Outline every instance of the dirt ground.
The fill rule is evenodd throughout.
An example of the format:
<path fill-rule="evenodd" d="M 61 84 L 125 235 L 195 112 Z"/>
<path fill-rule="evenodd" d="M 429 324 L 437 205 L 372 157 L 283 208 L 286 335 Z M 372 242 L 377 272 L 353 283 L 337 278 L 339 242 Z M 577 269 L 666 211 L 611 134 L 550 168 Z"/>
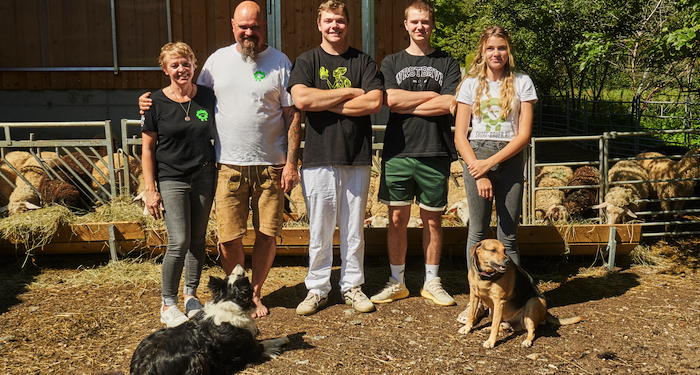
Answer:
<path fill-rule="evenodd" d="M 309 317 L 296 316 L 295 307 L 307 294 L 303 283 L 307 259 L 303 257 L 277 257 L 263 292 L 263 300 L 272 314 L 257 320 L 261 339 L 288 336 L 291 340 L 279 358 L 249 367 L 245 374 L 674 374 L 700 374 L 700 298 L 700 240 L 687 240 L 653 243 L 644 250 L 655 265 L 641 265 L 631 257 L 619 258 L 614 273 L 603 272 L 602 262 L 591 257 L 524 257 L 524 267 L 531 271 L 549 301 L 550 312 L 559 317 L 582 316 L 586 318 L 578 324 L 560 327 L 540 326 L 532 348 L 522 348 L 523 333 L 502 333 L 494 349 L 482 348 L 489 324 L 483 321 L 472 334 L 460 335 L 455 319 L 469 298 L 463 257 L 443 258 L 440 271 L 445 289 L 454 295 L 458 306 L 440 307 L 419 296 L 422 279 L 422 258 L 413 257 L 408 259 L 407 282 L 411 297 L 390 304 L 378 305 L 375 313 L 360 314 L 343 304 L 337 291 L 338 267 L 333 272 L 334 291 L 328 307 Z M 129 258 L 109 265 L 107 256 L 39 256 L 21 270 L 22 259 L 0 258 L 0 374 L 94 374 L 106 371 L 128 372 L 129 359 L 140 340 L 162 326 L 159 319 L 159 260 Z M 364 289 L 368 295 L 378 291 L 389 278 L 387 257 L 367 257 L 365 266 L 367 278 Z M 224 276 L 214 259 L 205 268 L 200 296 L 207 301 L 206 284 L 209 275 Z"/>

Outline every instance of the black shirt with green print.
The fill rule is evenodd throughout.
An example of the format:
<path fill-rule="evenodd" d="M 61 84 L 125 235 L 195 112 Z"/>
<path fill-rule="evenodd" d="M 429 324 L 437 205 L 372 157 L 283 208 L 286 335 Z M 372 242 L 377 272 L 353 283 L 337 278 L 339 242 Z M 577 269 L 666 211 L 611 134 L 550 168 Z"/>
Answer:
<path fill-rule="evenodd" d="M 305 141 L 302 168 L 337 165 L 347 165 L 358 166 L 371 164 L 372 136 L 370 115 L 355 117 L 337 114 L 329 111 L 316 112 L 306 111 Z M 343 55 L 330 55 L 319 46 L 303 53 L 297 58 L 292 69 L 287 89 L 289 92 L 294 85 L 299 84 L 312 88 L 327 90 L 346 87 L 360 88 L 367 92 L 374 90 L 382 90 L 376 63 L 369 55 L 351 47 Z"/>
<path fill-rule="evenodd" d="M 158 133 L 155 152 L 156 162 L 156 175 L 159 180 L 174 179 L 189 175 L 196 171 L 204 164 L 215 160 L 215 152 L 212 143 L 212 131 L 214 124 L 214 111 L 216 100 L 213 90 L 207 87 L 198 85 L 196 94 L 190 103 L 178 103 L 168 98 L 161 89 L 151 95 L 152 105 L 142 118 L 141 130 Z M 185 120 L 188 104 L 190 121 Z"/>

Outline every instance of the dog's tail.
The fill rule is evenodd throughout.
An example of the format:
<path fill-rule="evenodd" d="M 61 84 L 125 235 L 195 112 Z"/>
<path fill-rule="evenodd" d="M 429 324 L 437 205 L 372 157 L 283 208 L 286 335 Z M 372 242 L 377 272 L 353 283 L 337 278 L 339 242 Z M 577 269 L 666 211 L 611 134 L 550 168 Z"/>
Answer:
<path fill-rule="evenodd" d="M 568 325 L 577 323 L 583 320 L 583 317 L 579 316 L 568 318 L 558 318 L 552 315 L 548 312 L 547 313 L 545 317 L 545 321 L 548 323 L 561 326 L 564 325 Z"/>
<path fill-rule="evenodd" d="M 262 356 L 274 359 L 278 356 L 281 350 L 281 347 L 289 342 L 289 338 L 286 336 L 274 339 L 270 339 L 261 341 L 264 349 Z"/>

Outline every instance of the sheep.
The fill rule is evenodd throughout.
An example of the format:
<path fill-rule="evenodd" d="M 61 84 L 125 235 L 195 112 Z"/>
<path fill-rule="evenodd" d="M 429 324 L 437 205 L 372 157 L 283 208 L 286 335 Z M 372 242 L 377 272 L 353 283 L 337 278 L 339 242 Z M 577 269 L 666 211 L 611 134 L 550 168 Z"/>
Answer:
<path fill-rule="evenodd" d="M 649 175 L 639 162 L 633 160 L 622 160 L 615 164 L 608 172 L 608 178 L 610 182 L 625 181 L 641 181 L 641 182 L 613 185 L 605 196 L 604 202 L 593 207 L 595 209 L 606 209 L 607 223 L 613 225 L 624 219 L 625 215 L 635 218 L 638 216 L 633 212 L 645 208 L 645 204 L 639 200 L 648 198 L 649 194 Z"/>
<path fill-rule="evenodd" d="M 560 189 L 540 189 L 535 192 L 535 217 L 540 220 L 547 219 L 554 221 L 566 220 L 568 216 L 566 209 L 562 204 L 565 197 L 564 191 Z M 570 167 L 562 166 L 545 166 L 540 171 L 535 180 L 536 187 L 561 187 L 566 185 L 573 175 L 573 171 Z"/>
<path fill-rule="evenodd" d="M 41 204 L 39 194 L 32 187 L 38 189 L 42 179 L 46 176 L 46 172 L 41 167 L 32 165 L 28 165 L 19 169 L 19 171 L 24 178 L 18 177 L 16 181 L 16 187 L 10 195 L 7 209 L 10 215 L 24 212 L 33 207 L 37 207 Z M 25 203 L 32 204 L 29 206 Z"/>
<path fill-rule="evenodd" d="M 665 158 L 648 159 L 644 160 L 644 164 L 651 180 L 661 180 L 692 179 L 700 177 L 700 161 L 698 157 L 700 153 L 700 149 L 695 149 L 687 152 L 683 158 L 677 161 Z M 678 211 L 683 208 L 685 201 L 681 200 L 672 202 L 667 199 L 672 198 L 688 197 L 692 195 L 697 181 L 693 180 L 686 180 L 684 181 L 655 181 L 650 183 L 650 194 L 660 199 L 661 210 L 667 212 L 671 210 L 673 204 L 673 211 Z M 643 153 L 638 155 L 638 158 L 649 157 L 659 157 L 664 155 L 657 153 Z"/>
<path fill-rule="evenodd" d="M 590 208 L 598 203 L 598 188 L 580 188 L 567 192 L 562 204 L 570 216 L 570 217 L 580 219 L 587 217 L 591 217 L 597 215 Z M 567 185 L 568 186 L 599 185 L 600 181 L 600 173 L 599 169 L 592 166 L 583 166 L 576 169 Z"/>
<path fill-rule="evenodd" d="M 387 227 L 389 223 L 389 221 L 388 217 L 384 216 L 374 215 L 369 218 L 365 219 L 365 226 L 368 227 L 374 227 L 376 228 Z"/>
<path fill-rule="evenodd" d="M 109 200 L 109 196 L 101 189 L 103 188 L 109 192 L 111 188 L 109 181 L 105 177 L 109 178 L 109 161 L 105 155 L 102 159 L 98 160 L 95 164 L 97 168 L 94 168 L 92 172 L 92 186 L 97 192 L 102 199 Z M 142 166 L 135 158 L 131 157 L 128 163 L 128 173 L 130 173 L 129 187 L 125 189 L 125 192 L 137 195 L 145 189 L 143 185 L 143 179 Z M 118 184 L 125 182 L 125 171 L 122 152 L 117 152 L 112 155 L 115 172 L 115 178 Z"/>
<path fill-rule="evenodd" d="M 468 199 L 464 198 L 451 205 L 447 212 L 460 219 L 465 226 L 468 225 L 469 219 Z"/>
<path fill-rule="evenodd" d="M 14 167 L 16 169 L 20 169 L 28 159 L 32 157 L 30 153 L 25 151 L 14 151 L 5 155 L 5 160 L 8 162 L 0 164 L 0 171 L 7 179 L 0 177 L 0 205 L 4 206 L 9 203 L 9 197 L 13 190 L 13 186 L 16 181 L 16 173 L 10 166 Z"/>

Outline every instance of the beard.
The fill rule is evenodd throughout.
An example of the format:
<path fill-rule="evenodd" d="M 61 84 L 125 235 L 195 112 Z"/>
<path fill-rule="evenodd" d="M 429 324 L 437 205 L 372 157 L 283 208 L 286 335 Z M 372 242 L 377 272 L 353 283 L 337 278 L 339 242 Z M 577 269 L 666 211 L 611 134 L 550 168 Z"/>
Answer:
<path fill-rule="evenodd" d="M 250 37 L 242 40 L 242 46 L 241 50 L 242 50 L 243 59 L 246 61 L 250 60 L 255 61 L 258 55 L 258 43 L 257 37 Z"/>

